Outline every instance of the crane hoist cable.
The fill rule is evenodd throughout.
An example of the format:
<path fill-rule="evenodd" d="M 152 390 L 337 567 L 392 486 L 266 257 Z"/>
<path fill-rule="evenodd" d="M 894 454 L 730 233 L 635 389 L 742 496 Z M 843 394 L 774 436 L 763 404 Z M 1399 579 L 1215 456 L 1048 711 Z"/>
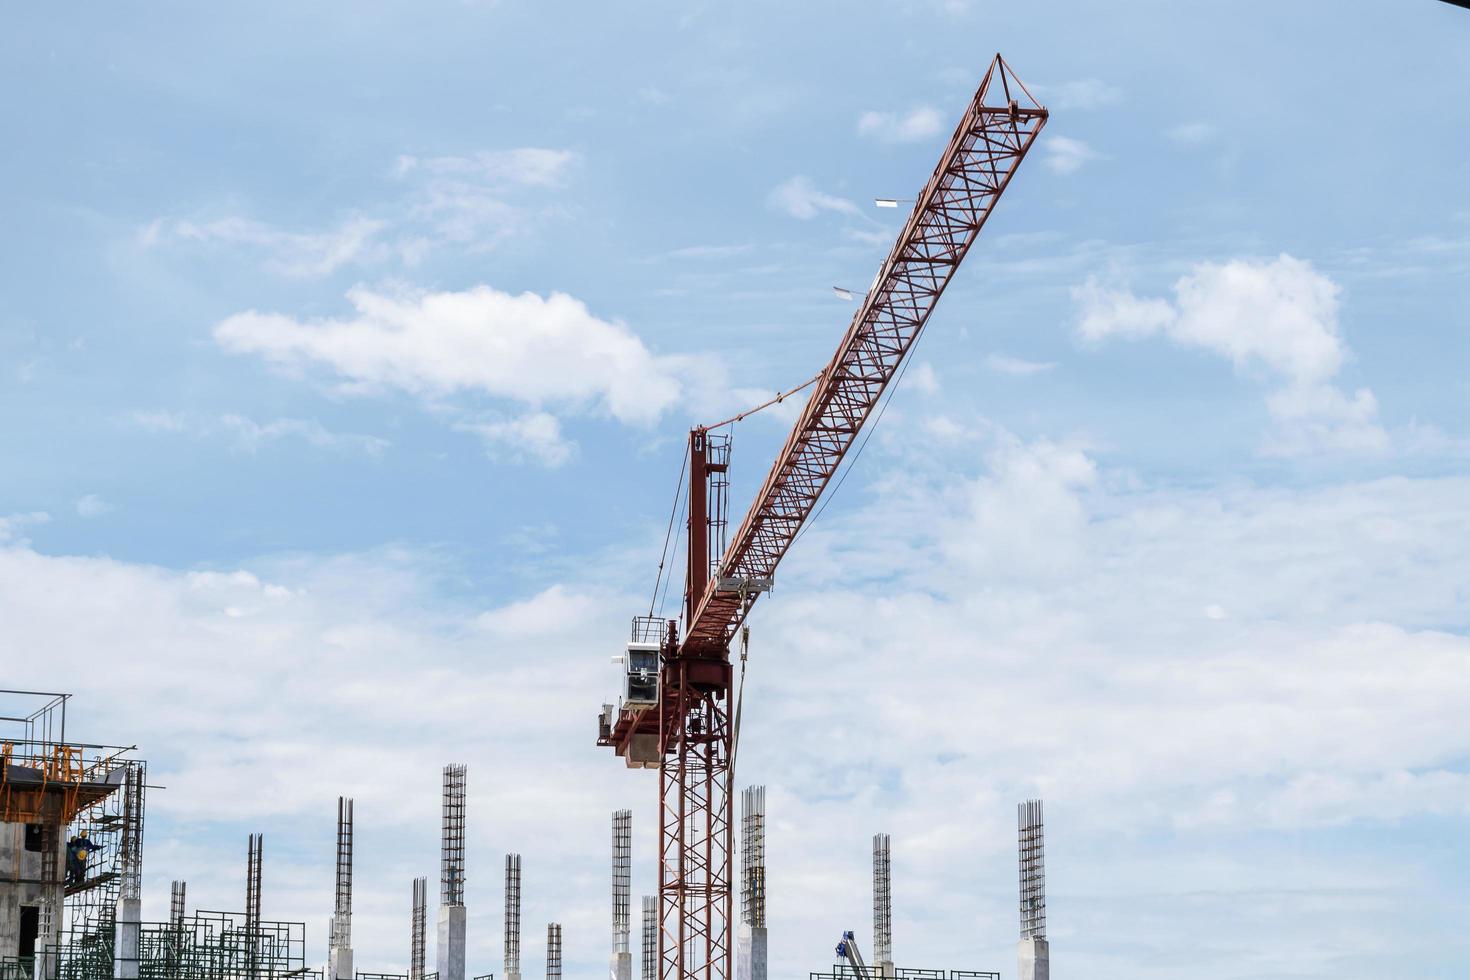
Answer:
<path fill-rule="evenodd" d="M 750 629 L 749 624 L 743 624 L 741 631 L 740 670 L 732 721 L 731 744 L 729 759 L 729 770 L 733 781 L 736 768 L 743 702 L 743 691 L 747 667 Z"/>

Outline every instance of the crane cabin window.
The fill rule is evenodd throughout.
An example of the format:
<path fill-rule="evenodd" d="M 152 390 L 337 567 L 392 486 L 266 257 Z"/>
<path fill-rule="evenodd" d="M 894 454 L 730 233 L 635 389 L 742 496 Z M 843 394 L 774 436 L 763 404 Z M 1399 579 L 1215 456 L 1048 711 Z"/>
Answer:
<path fill-rule="evenodd" d="M 627 650 L 624 695 L 624 703 L 643 704 L 653 704 L 658 702 L 659 668 L 659 647 L 653 644 L 630 643 Z"/>

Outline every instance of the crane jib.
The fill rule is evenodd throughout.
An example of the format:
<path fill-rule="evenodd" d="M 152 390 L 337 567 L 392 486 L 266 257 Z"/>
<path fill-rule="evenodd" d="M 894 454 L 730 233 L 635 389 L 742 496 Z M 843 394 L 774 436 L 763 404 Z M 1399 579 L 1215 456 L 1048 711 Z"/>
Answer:
<path fill-rule="evenodd" d="M 761 590 L 731 589 L 730 583 L 769 580 L 917 338 L 939 298 L 1046 121 L 1047 115 L 998 54 L 990 65 L 978 89 L 828 366 L 824 369 L 764 483 L 688 619 L 680 651 L 686 656 L 712 655 L 724 649 Z"/>

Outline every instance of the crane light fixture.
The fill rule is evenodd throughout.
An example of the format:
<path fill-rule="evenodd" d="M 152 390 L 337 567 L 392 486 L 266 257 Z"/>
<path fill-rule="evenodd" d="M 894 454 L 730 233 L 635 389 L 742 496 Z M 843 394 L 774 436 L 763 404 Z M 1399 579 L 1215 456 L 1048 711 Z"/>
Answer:
<path fill-rule="evenodd" d="M 850 301 L 854 300 L 855 295 L 851 290 L 838 286 L 833 286 L 832 288 L 839 298 Z"/>

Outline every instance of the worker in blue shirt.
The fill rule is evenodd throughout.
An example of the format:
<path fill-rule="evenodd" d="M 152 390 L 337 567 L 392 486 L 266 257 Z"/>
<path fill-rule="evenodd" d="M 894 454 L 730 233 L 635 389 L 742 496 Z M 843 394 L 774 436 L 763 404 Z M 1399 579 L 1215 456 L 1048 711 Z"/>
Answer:
<path fill-rule="evenodd" d="M 80 885 L 85 881 L 87 864 L 89 855 L 96 849 L 89 839 L 87 830 L 83 829 L 67 843 L 67 885 Z"/>

